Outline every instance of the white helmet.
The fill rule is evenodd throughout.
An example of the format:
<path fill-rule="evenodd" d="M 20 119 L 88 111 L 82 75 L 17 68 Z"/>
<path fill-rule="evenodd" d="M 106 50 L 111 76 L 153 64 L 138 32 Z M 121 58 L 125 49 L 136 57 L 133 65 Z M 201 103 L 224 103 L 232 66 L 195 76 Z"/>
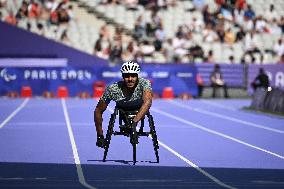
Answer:
<path fill-rule="evenodd" d="M 137 73 L 137 75 L 140 71 L 140 67 L 138 63 L 130 61 L 123 63 L 123 65 L 122 65 L 120 70 L 122 74 L 127 73 Z"/>

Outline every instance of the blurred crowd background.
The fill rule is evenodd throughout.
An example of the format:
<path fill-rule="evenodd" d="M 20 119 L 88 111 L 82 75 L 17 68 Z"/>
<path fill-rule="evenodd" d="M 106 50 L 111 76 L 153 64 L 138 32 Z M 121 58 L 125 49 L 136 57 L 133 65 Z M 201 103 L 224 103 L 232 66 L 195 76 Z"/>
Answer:
<path fill-rule="evenodd" d="M 117 64 L 126 60 L 135 60 L 146 63 L 213 63 L 236 64 L 277 64 L 284 63 L 284 45 L 283 41 L 284 23 L 284 0 L 272 0 L 268 1 L 262 0 L 0 0 L 0 20 L 62 43 L 98 57 L 108 60 L 110 64 Z"/>

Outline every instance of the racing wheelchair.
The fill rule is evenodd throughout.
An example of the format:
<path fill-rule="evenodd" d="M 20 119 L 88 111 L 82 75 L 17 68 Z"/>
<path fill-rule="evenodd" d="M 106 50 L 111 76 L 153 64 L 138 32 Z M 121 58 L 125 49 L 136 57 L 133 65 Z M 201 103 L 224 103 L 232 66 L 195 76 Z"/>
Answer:
<path fill-rule="evenodd" d="M 135 117 L 138 112 L 137 110 L 135 111 L 126 111 L 122 109 L 115 107 L 114 111 L 111 115 L 108 126 L 108 129 L 106 134 L 104 150 L 103 162 L 105 162 L 107 157 L 108 150 L 110 145 L 112 135 L 122 135 L 130 138 L 130 143 L 132 144 L 133 150 L 133 164 L 134 166 L 137 161 L 136 160 L 136 150 L 138 142 L 139 137 L 141 136 L 145 136 L 149 137 L 151 135 L 152 140 L 156 158 L 156 162 L 159 163 L 159 157 L 158 150 L 159 148 L 157 136 L 154 123 L 153 117 L 149 112 L 139 121 L 137 125 L 133 122 L 134 117 Z M 148 119 L 148 124 L 150 128 L 150 129 L 149 133 L 144 131 L 145 119 L 146 115 Z M 114 131 L 115 122 L 117 118 L 118 115 L 119 121 L 119 131 Z M 138 125 L 140 122 L 140 128 Z"/>

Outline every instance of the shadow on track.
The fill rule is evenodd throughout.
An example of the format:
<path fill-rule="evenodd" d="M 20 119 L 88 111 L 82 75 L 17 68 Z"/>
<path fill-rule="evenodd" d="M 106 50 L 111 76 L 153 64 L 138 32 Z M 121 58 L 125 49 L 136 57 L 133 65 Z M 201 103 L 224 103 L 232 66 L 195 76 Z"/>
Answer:
<path fill-rule="evenodd" d="M 118 162 L 124 165 L 104 165 L 98 160 L 88 160 L 91 162 L 95 162 L 100 164 L 82 164 L 84 175 L 87 183 L 99 189 L 119 188 L 128 189 L 137 188 L 141 189 L 148 188 L 162 189 L 183 188 L 193 188 L 216 189 L 221 187 L 191 167 L 173 167 L 159 166 L 155 163 L 148 166 L 132 166 L 131 161 L 117 160 L 108 160 L 108 162 Z M 58 188 L 62 189 L 85 188 L 79 183 L 75 164 L 52 164 L 30 163 L 6 163 L 2 162 L 0 165 L 0 188 L 8 188 L 45 189 L 49 188 L 53 189 Z M 252 189 L 263 188 L 284 188 L 284 170 L 260 169 L 239 169 L 217 168 L 202 168 L 206 171 L 225 183 L 236 188 L 248 188 Z"/>

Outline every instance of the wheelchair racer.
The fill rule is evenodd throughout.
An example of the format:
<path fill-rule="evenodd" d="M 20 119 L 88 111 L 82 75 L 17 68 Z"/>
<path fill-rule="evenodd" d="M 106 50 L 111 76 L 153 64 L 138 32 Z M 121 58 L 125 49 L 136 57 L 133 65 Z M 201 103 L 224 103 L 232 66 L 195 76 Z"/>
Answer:
<path fill-rule="evenodd" d="M 123 80 L 114 83 L 108 86 L 99 101 L 95 109 L 95 123 L 97 135 L 97 140 L 96 145 L 99 147 L 104 148 L 104 141 L 105 141 L 103 133 L 102 124 L 103 120 L 102 116 L 108 105 L 112 100 L 116 102 L 116 106 L 121 109 L 125 111 L 129 111 L 138 110 L 138 112 L 133 119 L 133 124 L 137 124 L 148 112 L 152 104 L 152 89 L 150 81 L 144 78 L 137 76 L 140 71 L 140 67 L 138 63 L 129 61 L 122 64 L 120 71 L 121 71 Z"/>

